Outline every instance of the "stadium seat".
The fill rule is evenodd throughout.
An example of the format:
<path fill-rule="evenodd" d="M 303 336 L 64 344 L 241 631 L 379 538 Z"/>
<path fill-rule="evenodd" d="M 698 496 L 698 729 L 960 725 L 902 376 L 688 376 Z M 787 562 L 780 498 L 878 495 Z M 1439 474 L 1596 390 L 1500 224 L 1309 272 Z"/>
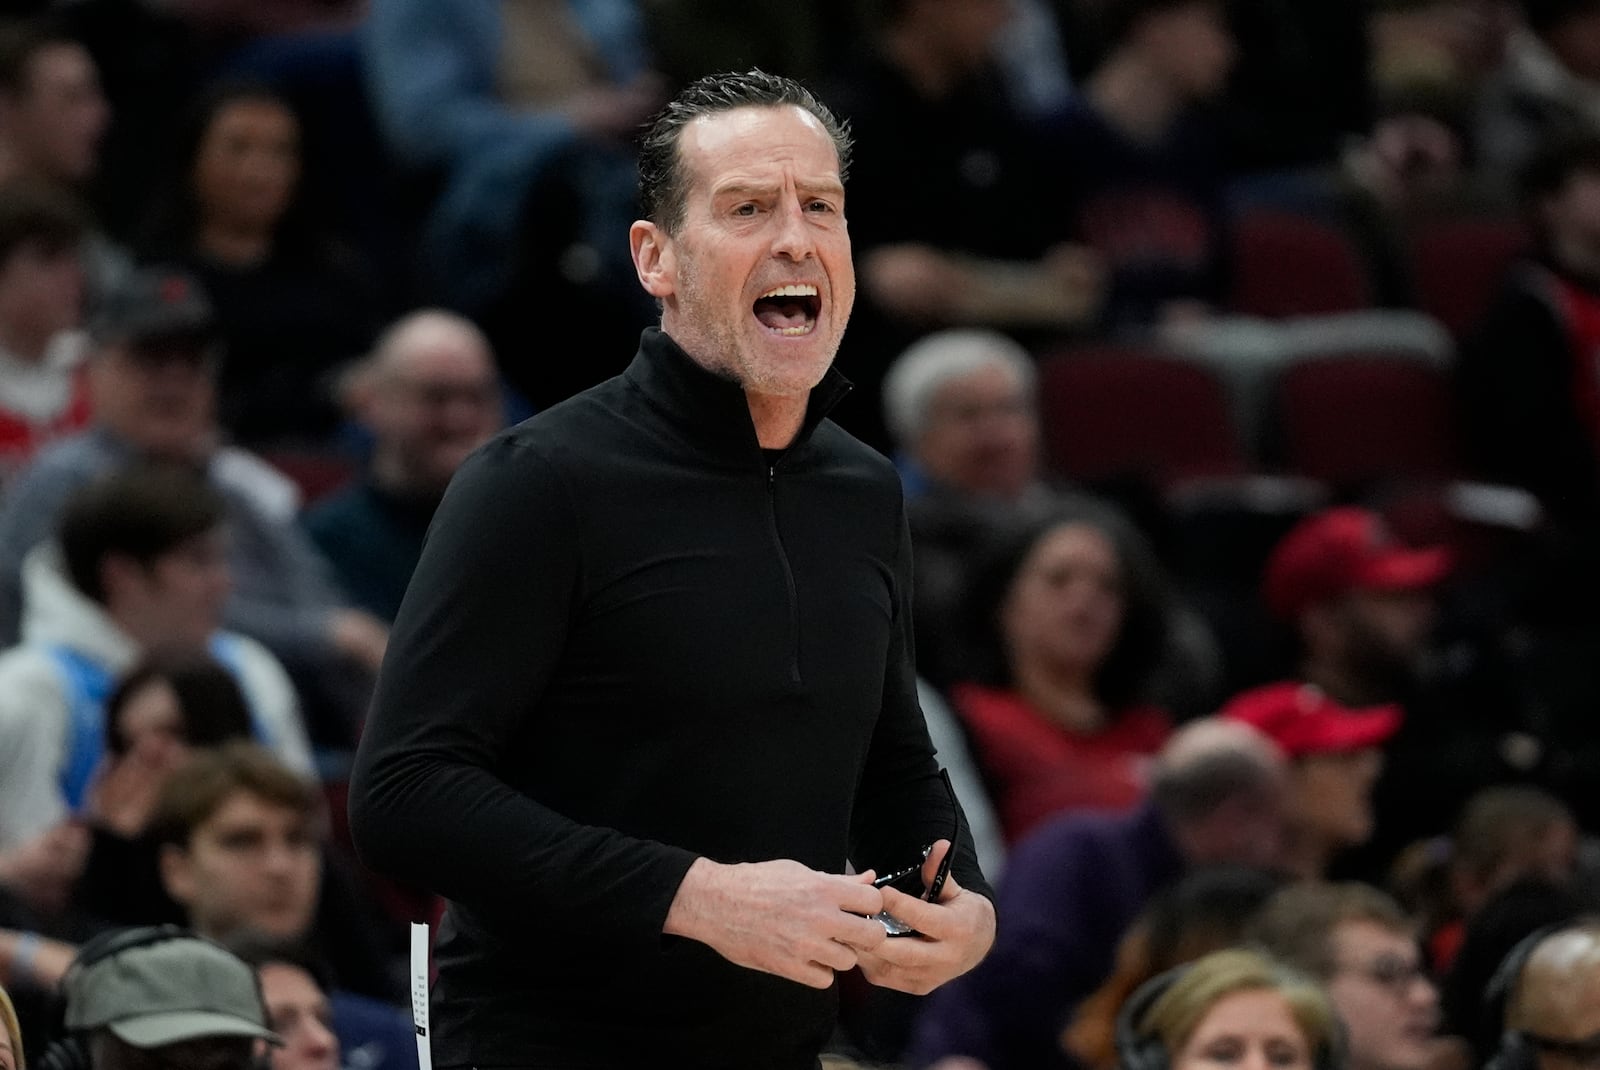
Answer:
<path fill-rule="evenodd" d="M 1437 318 L 1459 341 L 1472 331 L 1492 301 L 1507 269 L 1531 244 L 1525 227 L 1516 218 L 1478 218 L 1439 219 L 1416 225 L 1409 239 L 1412 270 L 1418 307 Z"/>
<path fill-rule="evenodd" d="M 1364 262 L 1352 239 L 1336 225 L 1308 216 L 1279 210 L 1255 209 L 1242 213 L 1233 223 L 1233 278 L 1229 306 L 1237 313 L 1275 319 L 1364 309 L 1372 306 L 1372 288 Z"/>
<path fill-rule="evenodd" d="M 1282 370 L 1275 391 L 1275 417 L 1281 432 L 1284 465 L 1290 472 L 1349 490 L 1416 480 L 1448 479 L 1458 471 L 1459 452 L 1454 398 L 1448 370 L 1434 362 L 1391 352 L 1347 352 L 1306 358 Z"/>
<path fill-rule="evenodd" d="M 1182 479 L 1242 474 L 1250 467 L 1233 423 L 1226 392 L 1212 373 L 1199 365 L 1155 351 L 1115 346 L 1082 346 L 1050 353 L 1040 362 L 1040 397 L 1047 463 L 1059 476 L 1080 482 L 1136 477 L 1163 489 Z"/>
<path fill-rule="evenodd" d="M 279 449 L 262 454 L 263 459 L 295 483 L 301 492 L 303 505 L 310 505 L 342 488 L 356 478 L 361 468 L 359 461 L 347 455 L 334 451 Z"/>

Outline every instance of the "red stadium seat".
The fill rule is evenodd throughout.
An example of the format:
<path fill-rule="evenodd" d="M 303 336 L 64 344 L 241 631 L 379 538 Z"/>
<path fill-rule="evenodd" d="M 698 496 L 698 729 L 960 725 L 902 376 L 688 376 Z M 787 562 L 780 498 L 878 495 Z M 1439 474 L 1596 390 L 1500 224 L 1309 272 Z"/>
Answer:
<path fill-rule="evenodd" d="M 1336 226 L 1308 216 L 1275 210 L 1257 209 L 1242 214 L 1233 224 L 1233 282 L 1229 306 L 1240 314 L 1277 318 L 1359 310 L 1372 306 L 1372 289 L 1364 262 L 1350 237 Z"/>
<path fill-rule="evenodd" d="M 1436 220 L 1417 225 L 1410 238 L 1412 270 L 1419 308 L 1437 318 L 1458 339 L 1466 337 L 1485 313 L 1508 267 L 1530 246 L 1529 236 L 1521 221 L 1509 218 L 1463 218 Z"/>
<path fill-rule="evenodd" d="M 263 453 L 263 459 L 296 484 L 301 492 L 303 504 L 310 505 L 342 488 L 353 480 L 360 472 L 360 462 L 341 453 L 310 450 L 281 449 Z"/>
<path fill-rule="evenodd" d="M 1096 345 L 1058 351 L 1040 361 L 1040 387 L 1046 458 L 1053 470 L 1067 479 L 1086 481 L 1134 476 L 1164 487 L 1186 478 L 1237 475 L 1249 469 L 1222 385 L 1208 369 L 1172 356 L 1135 348 Z"/>
<path fill-rule="evenodd" d="M 1276 388 L 1276 414 L 1282 430 L 1286 465 L 1293 473 L 1345 488 L 1397 482 L 1450 478 L 1458 469 L 1459 452 L 1454 398 L 1448 372 L 1435 364 L 1404 354 L 1348 352 L 1305 359 L 1283 370 Z"/>

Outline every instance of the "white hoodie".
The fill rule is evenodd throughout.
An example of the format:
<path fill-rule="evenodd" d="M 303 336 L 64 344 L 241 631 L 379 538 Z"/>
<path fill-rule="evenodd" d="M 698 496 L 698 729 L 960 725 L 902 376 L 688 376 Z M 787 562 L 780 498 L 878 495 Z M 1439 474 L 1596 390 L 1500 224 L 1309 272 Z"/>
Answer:
<path fill-rule="evenodd" d="M 102 607 L 81 593 L 66 576 L 56 546 L 46 543 L 29 552 L 23 564 L 22 643 L 0 655 L 0 851 L 12 849 L 70 816 L 61 788 L 61 771 L 67 759 L 71 727 L 71 701 L 61 668 L 49 648 L 64 645 L 116 676 L 132 668 L 142 655 L 139 646 L 116 626 Z M 224 633 L 238 653 L 236 669 L 242 693 L 277 754 L 289 767 L 314 776 L 314 766 L 295 691 L 279 661 L 258 642 L 233 633 Z"/>

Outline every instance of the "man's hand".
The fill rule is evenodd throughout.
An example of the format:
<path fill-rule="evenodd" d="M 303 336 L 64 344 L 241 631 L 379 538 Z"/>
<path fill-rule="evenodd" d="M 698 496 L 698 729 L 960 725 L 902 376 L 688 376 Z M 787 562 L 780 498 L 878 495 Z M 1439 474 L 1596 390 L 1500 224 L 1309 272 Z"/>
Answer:
<path fill-rule="evenodd" d="M 833 984 L 835 972 L 855 967 L 863 950 L 876 947 L 886 939 L 882 925 L 869 917 L 884 909 L 884 895 L 872 886 L 873 872 L 849 876 L 820 873 L 790 859 L 725 866 L 700 857 L 689 869 L 669 910 L 663 932 L 701 941 L 735 964 L 783 977 L 822 990 Z"/>
<path fill-rule="evenodd" d="M 922 936 L 884 939 L 871 947 L 857 947 L 858 961 L 867 980 L 876 985 L 921 996 L 976 966 L 994 943 L 996 921 L 993 906 L 986 897 L 962 889 L 952 876 L 947 880 L 937 903 L 930 903 L 890 888 L 882 889 L 885 910 L 917 930 Z M 930 884 L 951 842 L 940 839 L 923 864 L 923 885 Z"/>
<path fill-rule="evenodd" d="M 126 755 L 102 762 L 89 787 L 85 802 L 86 816 L 93 822 L 125 838 L 134 838 L 146 829 L 162 787 L 188 756 L 185 748 L 162 739 L 147 744 L 142 742 Z"/>

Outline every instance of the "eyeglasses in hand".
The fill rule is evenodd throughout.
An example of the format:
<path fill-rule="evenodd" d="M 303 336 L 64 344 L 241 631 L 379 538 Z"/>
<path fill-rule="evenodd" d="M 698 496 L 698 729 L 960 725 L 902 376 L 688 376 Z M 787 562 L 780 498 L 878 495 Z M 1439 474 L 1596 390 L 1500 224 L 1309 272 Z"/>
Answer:
<path fill-rule="evenodd" d="M 908 894 L 915 895 L 927 902 L 936 902 L 948 879 L 955 852 L 960 825 L 959 810 L 955 793 L 947 770 L 941 768 L 940 775 L 948 796 L 952 818 L 952 825 L 948 839 L 949 846 L 932 880 L 925 889 L 899 887 L 902 883 L 910 884 L 913 877 L 919 885 L 921 870 L 933 848 L 933 843 L 924 847 L 921 858 L 918 862 L 901 870 L 884 875 L 873 882 L 874 888 L 894 887 Z M 881 923 L 889 937 L 921 936 L 920 932 L 886 910 L 872 916 Z"/>

